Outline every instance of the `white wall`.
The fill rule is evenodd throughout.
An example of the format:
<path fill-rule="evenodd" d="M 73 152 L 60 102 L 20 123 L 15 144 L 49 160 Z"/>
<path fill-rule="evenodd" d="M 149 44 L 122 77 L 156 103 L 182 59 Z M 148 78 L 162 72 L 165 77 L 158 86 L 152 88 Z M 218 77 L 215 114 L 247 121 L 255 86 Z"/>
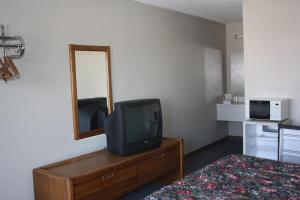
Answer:
<path fill-rule="evenodd" d="M 225 40 L 225 25 L 145 5 L 127 0 L 89 0 L 85 1 L 73 0 L 28 0 L 24 1 L 12 0 L 2 0 L 0 10 L 1 23 L 7 24 L 11 35 L 20 35 L 24 37 L 26 44 L 26 54 L 22 59 L 14 61 L 21 71 L 21 79 L 6 83 L 0 82 L 1 99 L 0 110 L 1 135 L 0 144 L 0 199 L 7 200 L 33 200 L 32 169 L 45 164 L 103 148 L 106 144 L 104 135 L 78 141 L 73 140 L 73 137 L 68 50 L 68 43 L 95 45 L 110 45 L 112 52 L 112 70 L 113 96 L 115 101 L 129 99 L 155 97 L 160 98 L 162 102 L 164 122 L 164 136 L 183 137 L 185 141 L 186 153 L 195 150 L 227 135 L 222 123 L 217 123 L 216 118 L 214 97 L 220 94 L 219 85 L 208 86 L 215 77 L 220 79 L 221 59 L 224 64 Z M 215 82 L 222 83 L 221 79 Z"/>
<path fill-rule="evenodd" d="M 300 50 L 300 28 L 299 24 L 300 12 L 299 13 L 300 4 L 300 0 L 263 0 L 246 0 L 244 3 L 243 14 L 244 12 L 244 32 L 245 62 L 245 93 L 247 97 L 256 96 L 287 97 L 291 98 L 291 118 L 296 123 L 300 123 L 300 95 L 299 90 L 300 58 L 299 54 Z"/>

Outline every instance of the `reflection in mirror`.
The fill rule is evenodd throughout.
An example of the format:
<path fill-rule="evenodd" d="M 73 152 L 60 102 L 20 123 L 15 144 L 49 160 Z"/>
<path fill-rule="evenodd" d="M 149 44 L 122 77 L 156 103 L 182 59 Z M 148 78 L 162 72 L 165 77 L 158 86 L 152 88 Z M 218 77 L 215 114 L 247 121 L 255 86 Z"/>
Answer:
<path fill-rule="evenodd" d="M 231 93 L 240 96 L 244 96 L 244 75 L 243 71 L 244 61 L 244 52 L 242 51 L 238 51 L 240 52 L 231 52 Z"/>
<path fill-rule="evenodd" d="M 107 116 L 112 110 L 112 103 L 110 65 L 110 51 L 109 47 L 98 46 L 70 45 L 71 76 L 72 85 L 73 107 L 74 135 L 76 140 L 100 134 L 104 132 L 104 123 Z"/>

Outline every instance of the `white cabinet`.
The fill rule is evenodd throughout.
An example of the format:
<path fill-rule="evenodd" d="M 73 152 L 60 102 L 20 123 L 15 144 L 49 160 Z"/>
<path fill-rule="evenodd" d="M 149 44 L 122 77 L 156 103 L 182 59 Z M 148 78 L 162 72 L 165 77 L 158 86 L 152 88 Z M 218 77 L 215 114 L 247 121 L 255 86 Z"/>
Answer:
<path fill-rule="evenodd" d="M 243 154 L 246 155 L 274 160 L 278 160 L 278 133 L 279 123 L 275 122 L 252 121 L 245 121 L 243 124 Z"/>
<path fill-rule="evenodd" d="M 244 104 L 217 104 L 217 120 L 222 121 L 242 122 L 244 121 L 245 117 L 245 108 Z"/>
<path fill-rule="evenodd" d="M 286 162 L 296 163 L 300 164 L 300 127 L 296 126 L 286 125 L 281 125 L 280 128 L 280 133 L 279 138 L 280 136 L 279 151 L 279 161 Z"/>

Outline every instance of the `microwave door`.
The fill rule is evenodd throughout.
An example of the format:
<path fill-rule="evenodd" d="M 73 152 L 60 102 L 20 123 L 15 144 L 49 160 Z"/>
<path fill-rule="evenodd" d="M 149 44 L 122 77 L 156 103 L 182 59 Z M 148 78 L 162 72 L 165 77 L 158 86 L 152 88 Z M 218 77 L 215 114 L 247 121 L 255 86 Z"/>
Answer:
<path fill-rule="evenodd" d="M 255 101 L 251 100 L 250 103 L 250 110 L 249 108 L 250 114 L 250 118 L 253 119 L 259 119 L 270 120 L 270 101 Z"/>

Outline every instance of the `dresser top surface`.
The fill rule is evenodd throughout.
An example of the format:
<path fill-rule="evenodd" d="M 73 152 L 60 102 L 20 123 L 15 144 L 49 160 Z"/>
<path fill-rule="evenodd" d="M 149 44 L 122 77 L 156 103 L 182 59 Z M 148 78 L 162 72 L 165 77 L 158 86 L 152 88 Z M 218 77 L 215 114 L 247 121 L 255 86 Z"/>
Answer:
<path fill-rule="evenodd" d="M 115 166 L 118 166 L 123 163 L 126 164 L 133 162 L 141 158 L 147 157 L 160 151 L 178 144 L 178 140 L 174 139 L 163 139 L 160 147 L 156 149 L 151 150 L 141 153 L 128 156 L 119 156 L 110 152 L 107 150 L 103 150 L 91 153 L 66 160 L 38 168 L 45 171 L 53 175 L 66 177 L 71 178 L 85 175 L 101 170 L 110 169 Z"/>

